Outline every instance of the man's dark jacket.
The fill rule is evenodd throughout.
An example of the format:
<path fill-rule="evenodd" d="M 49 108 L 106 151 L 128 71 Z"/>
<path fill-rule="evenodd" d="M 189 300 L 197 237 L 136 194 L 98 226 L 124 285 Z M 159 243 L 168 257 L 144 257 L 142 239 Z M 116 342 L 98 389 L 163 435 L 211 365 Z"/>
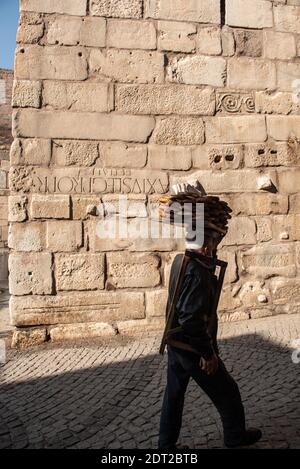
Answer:
<path fill-rule="evenodd" d="M 206 359 L 210 358 L 214 352 L 218 354 L 217 339 L 217 331 L 218 325 L 217 314 L 212 312 L 213 301 L 215 296 L 217 284 L 217 277 L 214 273 L 215 269 L 214 259 L 203 256 L 196 257 L 189 260 L 181 288 L 176 303 L 176 307 L 175 318 L 172 327 L 181 326 L 182 331 L 174 334 L 173 338 L 190 344 L 193 348 L 197 350 L 202 357 Z M 183 254 L 178 254 L 173 261 L 170 274 L 167 308 L 166 309 L 166 314 L 168 313 L 171 302 L 180 270 Z"/>

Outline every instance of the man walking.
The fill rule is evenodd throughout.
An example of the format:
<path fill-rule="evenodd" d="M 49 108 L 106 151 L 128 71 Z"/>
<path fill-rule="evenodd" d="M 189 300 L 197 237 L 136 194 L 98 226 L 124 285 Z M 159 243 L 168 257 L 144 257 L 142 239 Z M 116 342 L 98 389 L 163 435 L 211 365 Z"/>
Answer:
<path fill-rule="evenodd" d="M 217 247 L 221 239 L 219 232 L 210 228 L 205 230 L 203 244 L 186 242 L 186 249 L 193 251 L 195 255 L 189 260 L 178 296 L 175 304 L 178 323 L 181 327 L 180 331 L 176 333 L 176 340 L 186 343 L 193 347 L 198 353 L 191 352 L 168 344 L 167 386 L 164 394 L 160 422 L 158 448 L 162 450 L 172 450 L 179 449 L 176 445 L 181 430 L 185 393 L 191 377 L 209 397 L 220 414 L 223 426 L 225 445 L 230 448 L 253 444 L 259 440 L 262 435 L 260 429 L 250 429 L 246 430 L 244 410 L 238 386 L 226 369 L 219 355 L 217 343 L 217 313 L 212 313 L 212 306 L 216 288 L 217 278 L 214 273 Z M 174 259 L 171 269 L 169 284 L 167 312 L 173 296 L 180 269 L 183 254 L 178 254 Z"/>

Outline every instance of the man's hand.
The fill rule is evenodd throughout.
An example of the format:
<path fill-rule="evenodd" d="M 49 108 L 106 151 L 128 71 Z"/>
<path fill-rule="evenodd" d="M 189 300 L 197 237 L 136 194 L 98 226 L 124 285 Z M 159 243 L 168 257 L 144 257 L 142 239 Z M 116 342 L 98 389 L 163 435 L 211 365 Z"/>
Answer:
<path fill-rule="evenodd" d="M 219 363 L 218 362 L 218 358 L 216 354 L 214 354 L 210 359 L 206 360 L 202 357 L 201 358 L 199 364 L 202 370 L 208 375 L 213 375 L 217 372 Z"/>

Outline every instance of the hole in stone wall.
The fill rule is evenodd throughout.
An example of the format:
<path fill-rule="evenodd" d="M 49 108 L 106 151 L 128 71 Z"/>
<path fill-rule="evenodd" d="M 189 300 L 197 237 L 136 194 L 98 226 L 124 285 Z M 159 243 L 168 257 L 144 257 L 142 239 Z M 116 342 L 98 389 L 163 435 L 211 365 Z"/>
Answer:
<path fill-rule="evenodd" d="M 259 149 L 258 151 L 258 155 L 261 155 L 265 153 L 266 152 L 262 149 Z"/>
<path fill-rule="evenodd" d="M 229 154 L 225 156 L 225 160 L 228 161 L 233 161 L 234 159 L 234 155 L 233 154 Z"/>
<path fill-rule="evenodd" d="M 214 158 L 214 162 L 217 163 L 219 163 L 221 161 L 222 157 L 221 155 L 216 155 Z"/>

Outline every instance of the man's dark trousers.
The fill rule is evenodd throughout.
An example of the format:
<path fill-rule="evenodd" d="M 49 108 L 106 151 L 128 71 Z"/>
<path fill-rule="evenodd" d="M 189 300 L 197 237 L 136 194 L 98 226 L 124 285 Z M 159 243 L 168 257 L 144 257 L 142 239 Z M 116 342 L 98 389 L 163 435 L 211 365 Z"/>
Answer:
<path fill-rule="evenodd" d="M 188 351 L 177 349 L 168 345 L 168 356 L 167 385 L 164 396 L 161 414 L 158 448 L 167 448 L 176 444 L 179 436 L 181 427 L 185 392 L 191 376 L 210 398 L 219 412 L 223 424 L 224 436 L 224 441 L 226 445 L 237 445 L 241 442 L 245 429 L 245 419 L 244 410 L 239 390 L 237 384 L 227 371 L 220 357 L 218 370 L 215 375 L 209 376 L 201 369 L 199 363 L 200 357 Z"/>

